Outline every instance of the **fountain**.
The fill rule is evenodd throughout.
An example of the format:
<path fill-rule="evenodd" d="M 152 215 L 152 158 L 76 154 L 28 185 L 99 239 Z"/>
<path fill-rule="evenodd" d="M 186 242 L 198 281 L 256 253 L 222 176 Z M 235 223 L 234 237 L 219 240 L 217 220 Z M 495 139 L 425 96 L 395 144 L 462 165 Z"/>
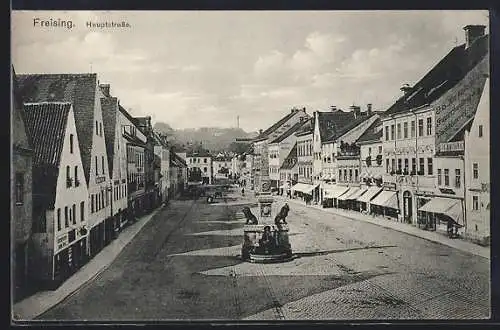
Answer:
<path fill-rule="evenodd" d="M 269 263 L 284 262 L 292 259 L 292 252 L 288 237 L 289 228 L 286 222 L 286 217 L 289 209 L 287 204 L 281 208 L 280 212 L 277 212 L 274 198 L 269 194 L 260 193 L 258 200 L 258 221 L 256 216 L 251 213 L 250 209 L 247 206 L 243 211 L 248 222 L 244 227 L 244 240 L 242 248 L 242 259 L 246 261 L 258 263 Z"/>

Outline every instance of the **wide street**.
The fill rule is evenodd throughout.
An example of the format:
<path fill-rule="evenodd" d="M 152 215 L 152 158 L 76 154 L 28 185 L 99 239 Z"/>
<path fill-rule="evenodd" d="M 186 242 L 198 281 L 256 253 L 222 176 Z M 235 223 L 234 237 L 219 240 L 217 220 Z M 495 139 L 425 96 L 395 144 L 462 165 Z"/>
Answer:
<path fill-rule="evenodd" d="M 105 271 L 93 281 L 84 286 L 75 294 L 38 318 L 46 320 L 103 320 L 132 321 L 143 320 L 204 319 L 288 320 L 297 319 L 433 319 L 489 318 L 489 260 L 402 233 L 360 221 L 353 220 L 292 203 L 288 220 L 290 227 L 290 240 L 296 258 L 290 262 L 278 264 L 255 264 L 242 262 L 239 257 L 245 220 L 241 212 L 243 205 L 252 201 L 236 196 L 225 202 L 209 205 L 204 199 L 173 201 L 153 218 Z"/>

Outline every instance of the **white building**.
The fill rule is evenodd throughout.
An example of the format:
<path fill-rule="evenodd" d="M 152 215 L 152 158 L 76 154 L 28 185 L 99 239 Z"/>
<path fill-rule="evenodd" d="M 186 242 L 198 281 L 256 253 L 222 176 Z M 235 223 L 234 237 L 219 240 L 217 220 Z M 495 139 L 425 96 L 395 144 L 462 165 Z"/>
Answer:
<path fill-rule="evenodd" d="M 489 77 L 485 82 L 485 84 L 476 113 L 471 126 L 470 132 L 466 133 L 465 140 L 465 183 L 466 189 L 465 193 L 466 203 L 466 235 L 471 238 L 483 244 L 489 244 L 491 236 L 490 223 L 490 207 L 491 203 L 490 190 L 491 185 L 490 174 L 490 115 L 489 117 L 490 108 Z"/>
<path fill-rule="evenodd" d="M 33 144 L 35 153 L 34 162 L 33 206 L 34 222 L 32 239 L 34 251 L 31 260 L 32 269 L 37 271 L 30 275 L 41 281 L 58 282 L 65 280 L 77 269 L 82 266 L 86 259 L 86 255 L 89 213 L 87 184 L 85 179 L 73 109 L 71 103 L 61 102 L 45 102 L 41 103 L 24 103 L 27 131 Z"/>
<path fill-rule="evenodd" d="M 212 166 L 214 174 L 214 178 L 217 179 L 227 179 L 232 172 L 232 163 L 231 158 L 225 157 L 226 156 L 221 156 L 219 157 L 214 157 L 212 160 Z"/>
<path fill-rule="evenodd" d="M 185 160 L 187 164 L 188 168 L 188 182 L 201 182 L 205 184 L 212 184 L 214 177 L 214 173 L 212 161 L 212 157 L 209 153 L 205 152 L 199 153 L 190 153 L 186 155 Z M 201 173 L 201 175 L 193 174 L 194 173 Z M 181 157 L 182 159 L 182 155 L 178 154 Z"/>

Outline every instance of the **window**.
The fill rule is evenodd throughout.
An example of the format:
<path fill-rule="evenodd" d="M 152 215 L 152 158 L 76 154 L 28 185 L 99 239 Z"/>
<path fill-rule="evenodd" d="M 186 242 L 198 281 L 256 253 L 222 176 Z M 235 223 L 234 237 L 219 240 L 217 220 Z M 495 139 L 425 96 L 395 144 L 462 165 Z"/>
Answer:
<path fill-rule="evenodd" d="M 76 206 L 74 203 L 72 206 L 72 214 L 73 224 L 76 224 Z"/>
<path fill-rule="evenodd" d="M 409 169 L 409 159 L 405 158 L 404 161 L 404 170 L 408 171 Z"/>
<path fill-rule="evenodd" d="M 371 147 L 369 147 L 368 150 L 368 154 L 371 155 Z"/>
<path fill-rule="evenodd" d="M 389 139 L 389 126 L 385 126 L 385 140 L 388 141 Z"/>
<path fill-rule="evenodd" d="M 349 181 L 352 181 L 352 177 L 353 173 L 352 174 L 352 169 L 349 169 Z"/>
<path fill-rule="evenodd" d="M 412 158 L 412 172 L 416 173 L 416 169 L 417 165 L 416 162 L 416 158 Z"/>
<path fill-rule="evenodd" d="M 438 186 L 441 186 L 442 184 L 442 171 L 441 169 L 437 169 L 437 176 L 438 182 Z"/>
<path fill-rule="evenodd" d="M 19 172 L 17 173 L 16 174 L 16 204 L 22 204 L 24 201 L 24 174 Z"/>
<path fill-rule="evenodd" d="M 428 175 L 432 175 L 433 173 L 433 160 L 432 158 L 428 158 L 427 160 L 428 170 Z"/>
<path fill-rule="evenodd" d="M 481 137 L 483 136 L 483 125 L 479 125 L 478 128 L 478 136 Z"/>
<path fill-rule="evenodd" d="M 473 209 L 474 211 L 478 211 L 479 209 L 479 198 L 478 196 L 474 196 L 472 197 L 473 201 Z"/>
<path fill-rule="evenodd" d="M 101 208 L 104 208 L 105 204 L 104 206 L 105 198 L 104 192 L 102 189 L 101 191 Z"/>
<path fill-rule="evenodd" d="M 418 136 L 420 137 L 424 135 L 424 128 L 423 119 L 419 119 L 418 122 Z"/>
<path fill-rule="evenodd" d="M 402 167 L 402 159 L 399 159 L 397 160 L 398 166 L 397 170 L 400 171 L 401 171 Z"/>
<path fill-rule="evenodd" d="M 72 134 L 70 134 L 70 153 L 73 154 L 73 141 L 74 135 Z"/>
<path fill-rule="evenodd" d="M 99 132 L 98 121 L 95 122 L 96 126 L 96 135 L 99 135 Z"/>
<path fill-rule="evenodd" d="M 386 173 L 387 173 L 391 172 L 389 170 L 389 159 L 386 159 Z"/>
<path fill-rule="evenodd" d="M 102 138 L 103 135 L 102 128 L 102 123 L 99 123 L 99 134 Z"/>
<path fill-rule="evenodd" d="M 80 220 L 81 222 L 85 221 L 85 209 L 84 202 L 83 200 L 80 204 Z"/>
<path fill-rule="evenodd" d="M 344 181 L 347 181 L 347 170 L 344 170 Z"/>
<path fill-rule="evenodd" d="M 104 176 L 105 172 L 105 166 L 104 157 L 103 155 L 101 159 L 102 161 L 101 160 L 102 166 L 102 173 Z"/>
<path fill-rule="evenodd" d="M 95 173 L 96 175 L 100 174 L 98 172 L 98 159 L 96 155 L 95 158 Z"/>
<path fill-rule="evenodd" d="M 206 174 L 207 171 L 207 167 L 203 167 L 205 168 L 203 169 Z"/>
<path fill-rule="evenodd" d="M 444 184 L 445 186 L 449 186 L 449 169 L 444 169 Z"/>
<path fill-rule="evenodd" d="M 57 210 L 57 230 L 60 231 L 61 229 L 61 210 L 59 207 Z"/>
<path fill-rule="evenodd" d="M 95 205 L 94 194 L 92 194 L 91 197 L 91 213 L 94 213 L 95 211 Z"/>
<path fill-rule="evenodd" d="M 391 140 L 394 140 L 395 138 L 395 125 L 393 125 L 395 124 L 391 125 Z"/>
<path fill-rule="evenodd" d="M 403 127 L 403 138 L 406 138 L 404 139 L 408 138 L 408 123 L 406 122 L 404 122 Z"/>
<path fill-rule="evenodd" d="M 79 185 L 78 178 L 78 166 L 76 166 L 75 165 L 74 170 L 75 186 L 78 186 Z"/>
<path fill-rule="evenodd" d="M 355 169 L 355 181 L 358 181 L 358 169 Z"/>
<path fill-rule="evenodd" d="M 424 158 L 419 158 L 419 174 L 422 175 L 424 174 Z"/>
<path fill-rule="evenodd" d="M 415 121 L 411 121 L 411 136 L 412 138 L 415 137 Z"/>
<path fill-rule="evenodd" d="M 398 123 L 397 126 L 397 139 L 401 139 L 401 123 Z"/>
<path fill-rule="evenodd" d="M 382 146 L 379 146 L 378 149 L 378 153 L 381 154 L 382 152 Z"/>
<path fill-rule="evenodd" d="M 65 227 L 69 227 L 69 211 L 67 205 L 65 208 Z"/>
<path fill-rule="evenodd" d="M 460 188 L 461 186 L 461 176 L 460 169 L 455 169 L 455 186 L 456 188 Z"/>
<path fill-rule="evenodd" d="M 473 163 L 473 179 L 478 179 L 478 163 Z"/>
<path fill-rule="evenodd" d="M 342 179 L 342 170 L 339 170 L 339 181 L 343 180 Z"/>
<path fill-rule="evenodd" d="M 207 163 L 207 159 L 205 157 L 204 159 L 204 163 Z"/>
<path fill-rule="evenodd" d="M 391 160 L 391 171 L 395 171 L 396 169 L 395 160 L 393 157 Z"/>
<path fill-rule="evenodd" d="M 426 126 L 427 132 L 427 136 L 433 135 L 432 134 L 432 117 L 428 117 L 427 120 L 427 128 Z"/>

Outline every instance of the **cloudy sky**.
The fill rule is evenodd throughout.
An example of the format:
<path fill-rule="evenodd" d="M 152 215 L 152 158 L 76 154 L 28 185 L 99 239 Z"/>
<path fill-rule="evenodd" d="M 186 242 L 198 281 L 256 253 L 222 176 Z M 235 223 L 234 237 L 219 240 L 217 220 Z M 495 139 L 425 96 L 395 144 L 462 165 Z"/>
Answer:
<path fill-rule="evenodd" d="M 414 84 L 453 47 L 465 41 L 463 26 L 470 24 L 488 25 L 488 11 L 363 11 L 353 12 L 325 11 L 263 12 L 172 11 L 168 12 L 14 12 L 12 16 L 12 60 L 17 73 L 72 73 L 97 72 L 101 83 L 111 83 L 111 91 L 133 115 L 151 115 L 154 121 L 163 121 L 175 128 L 201 127 L 206 126 L 235 127 L 239 115 L 241 128 L 250 131 L 266 128 L 295 106 L 307 108 L 309 113 L 315 110 L 327 110 L 332 104 L 346 110 L 353 103 L 364 107 L 371 102 L 375 110 L 385 110 L 401 93 L 399 89 L 404 83 Z M 36 18 L 72 20 L 76 28 L 34 28 L 32 20 Z M 131 27 L 115 29 L 86 28 L 86 21 L 127 21 Z"/>

